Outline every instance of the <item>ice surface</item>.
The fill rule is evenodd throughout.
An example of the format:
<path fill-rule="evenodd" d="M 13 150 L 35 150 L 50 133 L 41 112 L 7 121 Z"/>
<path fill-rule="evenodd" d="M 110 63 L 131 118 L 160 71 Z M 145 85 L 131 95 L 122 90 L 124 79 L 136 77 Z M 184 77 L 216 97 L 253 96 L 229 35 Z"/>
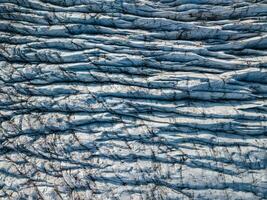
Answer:
<path fill-rule="evenodd" d="M 157 199 L 249 200 L 267 199 L 267 179 L 266 175 L 267 153 L 267 67 L 267 2 L 263 0 L 80 0 L 0 0 L 0 199 L 36 199 L 55 200 L 59 199 L 126 200 Z"/>

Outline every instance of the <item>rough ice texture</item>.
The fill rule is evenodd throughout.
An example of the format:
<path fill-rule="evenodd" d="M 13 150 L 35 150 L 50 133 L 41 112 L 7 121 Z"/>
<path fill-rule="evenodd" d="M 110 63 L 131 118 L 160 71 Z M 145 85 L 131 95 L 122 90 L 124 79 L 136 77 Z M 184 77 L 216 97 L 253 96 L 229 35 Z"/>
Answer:
<path fill-rule="evenodd" d="M 0 199 L 36 199 L 55 200 L 84 199 L 103 200 L 190 199 L 251 200 L 266 199 L 267 195 L 266 166 L 267 162 L 267 102 L 267 2 L 259 0 L 80 0 L 0 0 Z"/>

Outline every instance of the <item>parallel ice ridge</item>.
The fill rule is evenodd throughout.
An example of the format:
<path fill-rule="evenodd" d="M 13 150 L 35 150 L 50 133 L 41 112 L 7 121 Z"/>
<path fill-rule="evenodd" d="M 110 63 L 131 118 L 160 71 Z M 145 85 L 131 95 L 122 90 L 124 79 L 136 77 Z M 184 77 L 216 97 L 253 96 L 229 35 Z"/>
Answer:
<path fill-rule="evenodd" d="M 267 181 L 266 177 L 267 149 L 267 1 L 255 0 L 94 0 L 0 0 L 0 199 L 43 199 L 48 200 L 67 199 L 119 200 L 174 199 L 213 199 L 227 200 L 248 199 L 255 200 L 267 198 Z"/>

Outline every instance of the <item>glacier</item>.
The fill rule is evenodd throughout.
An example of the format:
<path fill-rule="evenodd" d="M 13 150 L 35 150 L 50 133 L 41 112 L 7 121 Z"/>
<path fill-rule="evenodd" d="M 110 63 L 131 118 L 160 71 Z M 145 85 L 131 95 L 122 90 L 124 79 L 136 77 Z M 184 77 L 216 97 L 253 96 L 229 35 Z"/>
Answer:
<path fill-rule="evenodd" d="M 29 199 L 60 200 L 181 200 L 197 199 L 204 200 L 267 200 L 267 0 L 0 0 L 0 199 L 23 200 Z"/>

